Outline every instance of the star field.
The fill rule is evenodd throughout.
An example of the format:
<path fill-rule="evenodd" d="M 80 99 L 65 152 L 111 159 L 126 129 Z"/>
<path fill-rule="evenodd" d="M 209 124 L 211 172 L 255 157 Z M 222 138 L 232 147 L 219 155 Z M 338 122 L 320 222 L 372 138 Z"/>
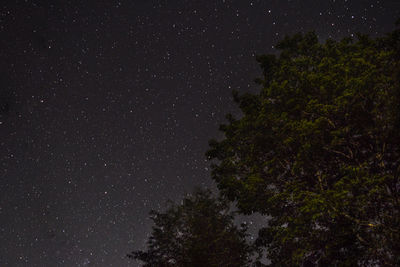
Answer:
<path fill-rule="evenodd" d="M 0 5 L 0 98 L 9 104 L 0 113 L 0 238 L 3 242 L 0 248 L 0 266 L 137 266 L 124 257 L 130 250 L 143 248 L 151 228 L 148 213 L 150 209 L 162 210 L 167 199 L 179 200 L 195 186 L 215 188 L 210 178 L 209 164 L 204 156 L 210 138 L 221 138 L 218 127 L 229 112 L 239 115 L 230 95 L 233 88 L 241 92 L 258 90 L 253 80 L 261 74 L 255 58 L 257 54 L 276 53 L 274 45 L 286 35 L 314 30 L 322 41 L 331 38 L 337 39 L 360 32 L 376 36 L 392 30 L 396 19 L 400 17 L 400 1 L 366 0 L 273 0 L 257 1 L 227 0 L 205 1 L 174 0 L 144 1 L 28 1 L 3 1 Z"/>

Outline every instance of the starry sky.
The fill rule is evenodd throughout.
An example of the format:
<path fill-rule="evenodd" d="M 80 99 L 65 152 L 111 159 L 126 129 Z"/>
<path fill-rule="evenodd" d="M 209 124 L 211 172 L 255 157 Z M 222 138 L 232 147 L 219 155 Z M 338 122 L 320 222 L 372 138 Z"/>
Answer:
<path fill-rule="evenodd" d="M 0 266 L 138 266 L 135 262 L 129 262 L 124 256 L 133 249 L 143 249 L 152 225 L 147 216 L 150 209 L 162 210 L 167 199 L 178 200 L 195 186 L 215 187 L 210 178 L 209 163 L 204 156 L 210 138 L 223 138 L 217 129 L 227 113 L 240 114 L 231 97 L 231 90 L 258 91 L 253 81 L 262 74 L 254 58 L 257 54 L 276 53 L 274 45 L 286 35 L 315 30 L 321 41 L 331 38 L 337 39 L 359 32 L 377 36 L 394 29 L 394 21 L 400 17 L 400 1 L 396 0 L 203 0 L 128 0 L 124 1 L 2 0 L 0 6 L 0 171 Z"/>

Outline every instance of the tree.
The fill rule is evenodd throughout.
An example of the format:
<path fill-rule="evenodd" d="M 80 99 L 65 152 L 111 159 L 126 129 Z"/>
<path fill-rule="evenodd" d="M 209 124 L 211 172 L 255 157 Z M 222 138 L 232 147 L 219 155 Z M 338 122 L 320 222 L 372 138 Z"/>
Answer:
<path fill-rule="evenodd" d="M 127 256 L 144 262 L 144 266 L 155 266 L 159 267 L 174 266 L 202 267 L 213 266 L 248 266 L 252 249 L 246 242 L 246 229 L 244 226 L 240 228 L 236 227 L 233 222 L 233 213 L 229 211 L 229 205 L 227 201 L 213 198 L 210 191 L 202 190 L 198 190 L 191 196 L 184 198 L 181 205 L 170 203 L 170 206 L 165 213 L 161 213 L 154 211 L 151 212 L 151 218 L 154 222 L 152 233 L 148 241 L 148 247 L 147 251 L 135 251 Z"/>
<path fill-rule="evenodd" d="M 276 46 L 280 51 L 279 56 L 265 55 L 257 57 L 265 77 L 255 80 L 263 88 L 256 94 L 234 92 L 234 98 L 243 114 L 239 120 L 228 114 L 228 123 L 219 127 L 226 137 L 221 141 L 211 140 L 207 157 L 214 160 L 212 175 L 222 194 L 232 201 L 236 201 L 241 212 L 247 214 L 258 212 L 272 217 L 267 226 L 260 230 L 257 244 L 266 248 L 266 255 L 274 266 L 324 266 L 328 264 L 344 266 L 362 265 L 387 266 L 400 265 L 400 93 L 400 29 L 384 37 L 373 39 L 360 34 L 356 40 L 346 38 L 337 42 L 329 39 L 321 45 L 314 33 L 299 34 L 286 38 Z"/>

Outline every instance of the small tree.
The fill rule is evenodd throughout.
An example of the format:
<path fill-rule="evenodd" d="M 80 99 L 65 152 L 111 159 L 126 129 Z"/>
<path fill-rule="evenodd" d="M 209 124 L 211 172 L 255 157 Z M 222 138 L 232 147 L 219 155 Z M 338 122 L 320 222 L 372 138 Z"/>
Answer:
<path fill-rule="evenodd" d="M 154 211 L 151 212 L 151 218 L 154 222 L 152 233 L 148 241 L 148 247 L 146 251 L 135 251 L 127 256 L 144 262 L 143 266 L 154 267 L 173 266 L 202 267 L 213 266 L 218 267 L 227 266 L 248 266 L 250 255 L 252 250 L 246 242 L 246 227 L 239 228 L 234 225 L 233 220 L 233 215 L 229 210 L 229 206 L 227 202 L 220 199 L 213 198 L 210 191 L 198 190 L 191 196 L 184 198 L 181 205 L 177 205 L 172 203 L 165 213 L 161 213 Z"/>
<path fill-rule="evenodd" d="M 217 160 L 213 167 L 212 176 L 221 192 L 231 200 L 237 201 L 240 211 L 247 214 L 258 212 L 271 216 L 269 224 L 259 234 L 258 245 L 266 247 L 267 256 L 274 266 L 285 266 L 368 265 L 391 266 L 400 265 L 400 65 L 400 31 L 396 31 L 383 38 L 373 39 L 360 35 L 356 41 L 348 37 L 339 42 L 329 40 L 322 45 L 313 33 L 285 38 L 277 47 L 281 52 L 279 56 L 270 55 L 257 57 L 265 76 L 257 81 L 262 87 L 260 94 L 233 95 L 243 113 L 239 120 L 228 114 L 228 124 L 220 127 L 226 137 L 220 141 L 210 140 L 211 149 L 207 152 L 208 158 Z"/>

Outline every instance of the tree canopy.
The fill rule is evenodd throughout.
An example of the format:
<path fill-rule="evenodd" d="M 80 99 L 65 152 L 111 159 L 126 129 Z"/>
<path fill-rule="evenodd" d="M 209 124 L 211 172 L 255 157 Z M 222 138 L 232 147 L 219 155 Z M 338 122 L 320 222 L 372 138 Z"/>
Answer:
<path fill-rule="evenodd" d="M 280 51 L 279 55 L 261 55 L 257 59 L 263 71 L 263 78 L 256 80 L 262 89 L 256 94 L 234 92 L 234 98 L 244 115 L 238 119 L 228 114 L 228 123 L 219 127 L 226 137 L 221 141 L 211 140 L 207 156 L 214 161 L 212 175 L 221 193 L 232 201 L 237 201 L 240 211 L 246 214 L 257 212 L 271 216 L 270 223 L 261 230 L 256 244 L 266 248 L 266 255 L 274 266 L 376 265 L 383 266 L 400 265 L 400 104 L 400 31 L 396 30 L 384 37 L 373 39 L 360 34 L 356 39 L 346 38 L 340 41 L 328 40 L 324 43 L 320 43 L 315 33 L 299 34 L 286 38 L 276 46 Z"/>
<path fill-rule="evenodd" d="M 233 224 L 234 214 L 229 211 L 229 202 L 212 197 L 211 192 L 206 190 L 197 190 L 194 194 L 183 199 L 182 204 L 179 205 L 172 203 L 165 213 L 151 211 L 151 218 L 154 222 L 152 233 L 148 241 L 148 247 L 146 251 L 135 251 L 128 255 L 128 257 L 142 261 L 145 267 L 155 266 L 160 267 L 174 266 L 183 267 L 204 267 L 213 266 L 218 267 L 227 266 L 240 267 L 249 265 L 252 249 L 246 242 L 246 227 L 239 228 Z"/>

